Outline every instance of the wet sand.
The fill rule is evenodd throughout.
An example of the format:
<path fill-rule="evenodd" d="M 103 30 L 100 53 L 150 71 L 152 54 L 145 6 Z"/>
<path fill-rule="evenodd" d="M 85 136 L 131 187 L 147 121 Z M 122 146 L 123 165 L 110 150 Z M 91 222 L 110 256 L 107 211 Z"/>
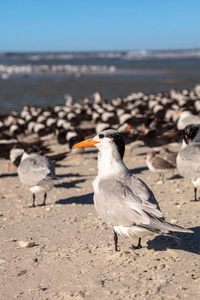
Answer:
<path fill-rule="evenodd" d="M 132 157 L 127 149 L 124 161 L 133 174 L 145 181 L 154 193 L 164 215 L 168 221 L 194 230 L 194 234 L 184 233 L 177 233 L 177 237 L 181 239 L 179 244 L 171 237 L 159 235 L 150 236 L 142 240 L 142 249 L 133 251 L 130 247 L 132 243 L 136 245 L 137 241 L 123 237 L 119 237 L 119 252 L 114 252 L 113 232 L 112 228 L 104 224 L 98 217 L 93 204 L 93 194 L 92 183 L 97 173 L 97 153 L 92 148 L 82 155 L 71 155 L 56 165 L 56 173 L 62 179 L 48 195 L 46 207 L 29 208 L 32 203 L 31 193 L 20 184 L 16 170 L 13 165 L 8 173 L 8 164 L 7 160 L 1 160 L 0 201 L 1 244 L 0 259 L 1 284 L 0 289 L 1 299 L 64 299 L 165 299 L 200 299 L 200 266 L 199 262 L 200 246 L 200 202 L 190 202 L 193 198 L 193 186 L 190 181 L 179 177 L 177 170 L 174 176 L 170 173 L 166 175 L 165 181 L 161 184 L 156 183 L 158 175 L 148 170 L 144 159 L 145 155 L 150 149 L 146 147 L 140 147 L 133 150 Z M 36 243 L 33 247 L 23 248 L 19 246 L 18 241 L 27 241 Z M 42 195 L 38 195 L 35 203 L 42 203 Z M 177 149 L 181 145 L 176 145 Z"/>

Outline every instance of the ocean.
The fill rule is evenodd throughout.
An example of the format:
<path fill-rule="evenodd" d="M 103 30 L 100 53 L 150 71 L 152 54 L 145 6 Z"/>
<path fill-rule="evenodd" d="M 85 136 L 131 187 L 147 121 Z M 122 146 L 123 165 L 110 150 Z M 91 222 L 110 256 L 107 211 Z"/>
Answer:
<path fill-rule="evenodd" d="M 168 92 L 172 89 L 180 90 L 193 88 L 195 85 L 200 83 L 200 49 L 194 49 L 192 50 L 139 51 L 85 52 L 49 53 L 0 53 L 0 114 L 8 113 L 13 110 L 21 111 L 24 106 L 29 104 L 32 105 L 53 106 L 65 103 L 64 94 L 71 94 L 76 102 L 85 97 L 91 99 L 92 94 L 98 91 L 102 94 L 104 99 L 110 100 L 117 97 L 126 97 L 129 93 L 141 91 L 148 94 L 162 92 Z"/>

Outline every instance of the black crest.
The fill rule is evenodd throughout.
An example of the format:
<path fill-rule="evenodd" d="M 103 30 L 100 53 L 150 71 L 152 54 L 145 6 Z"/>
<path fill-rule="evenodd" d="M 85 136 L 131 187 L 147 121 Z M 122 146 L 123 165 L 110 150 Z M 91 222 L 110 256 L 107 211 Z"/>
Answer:
<path fill-rule="evenodd" d="M 121 158 L 122 160 L 124 155 L 125 149 L 125 145 L 124 140 L 121 134 L 115 130 L 108 130 L 106 136 L 107 137 L 111 138 L 115 144 L 117 148 Z"/>
<path fill-rule="evenodd" d="M 190 124 L 186 126 L 183 131 L 183 138 L 185 141 L 187 145 L 191 139 L 192 141 L 195 137 L 200 128 L 198 124 Z"/>

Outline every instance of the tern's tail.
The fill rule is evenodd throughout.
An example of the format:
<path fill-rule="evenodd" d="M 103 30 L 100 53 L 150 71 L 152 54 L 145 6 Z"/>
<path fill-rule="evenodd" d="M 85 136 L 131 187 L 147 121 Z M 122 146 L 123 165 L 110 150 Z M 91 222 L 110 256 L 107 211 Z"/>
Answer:
<path fill-rule="evenodd" d="M 182 232 L 193 233 L 193 231 L 189 229 L 184 228 L 178 225 L 172 224 L 168 222 L 163 218 L 164 219 L 157 218 L 153 218 L 155 219 L 151 219 L 151 223 L 147 225 L 141 224 L 143 225 L 139 225 L 139 226 L 147 229 L 153 232 L 158 232 L 156 233 L 163 232 L 161 233 L 172 232 Z"/>
<path fill-rule="evenodd" d="M 63 179 L 56 176 L 53 177 L 47 176 L 46 181 L 52 182 L 53 184 L 57 184 L 62 183 L 62 181 Z"/>
<path fill-rule="evenodd" d="M 55 176 L 55 177 L 52 178 L 53 183 L 56 184 L 62 183 L 63 179 Z"/>
<path fill-rule="evenodd" d="M 180 232 L 193 233 L 193 231 L 189 229 L 184 228 L 180 226 L 166 222 L 166 225 L 168 225 L 167 228 L 168 226 L 167 230 L 175 232 Z"/>

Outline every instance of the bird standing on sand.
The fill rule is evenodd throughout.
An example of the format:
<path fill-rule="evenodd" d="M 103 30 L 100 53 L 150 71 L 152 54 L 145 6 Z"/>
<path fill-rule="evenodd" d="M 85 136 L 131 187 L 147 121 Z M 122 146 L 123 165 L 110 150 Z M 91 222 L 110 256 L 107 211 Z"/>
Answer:
<path fill-rule="evenodd" d="M 35 193 L 40 192 L 44 192 L 44 198 L 43 203 L 39 205 L 41 206 L 46 204 L 47 191 L 48 192 L 54 187 L 54 183 L 56 179 L 55 174 L 55 168 L 53 163 L 49 159 L 44 156 L 40 155 L 39 150 L 36 146 L 30 146 L 25 150 L 18 168 L 18 175 L 21 183 L 31 191 L 33 195 L 33 202 L 32 207 L 35 207 Z"/>
<path fill-rule="evenodd" d="M 28 146 L 27 144 L 18 142 L 18 143 L 14 144 L 16 145 L 11 149 L 10 154 L 10 159 L 11 163 L 18 167 L 21 161 L 22 156 L 24 152 L 24 151 Z M 69 151 L 66 151 L 55 154 L 47 155 L 45 155 L 45 152 L 50 150 L 47 147 L 43 146 L 41 146 L 40 150 L 37 146 L 33 145 L 33 146 L 37 147 L 34 149 L 38 149 L 36 151 L 41 154 L 46 156 L 46 158 L 47 158 L 54 163 L 56 163 L 66 158 L 69 153 Z"/>
<path fill-rule="evenodd" d="M 164 174 L 165 174 L 176 168 L 176 166 L 175 166 L 171 163 L 165 159 L 161 157 L 160 157 L 159 153 L 157 156 L 154 151 L 150 153 L 148 153 L 146 159 L 146 163 L 149 169 L 153 172 L 155 172 L 159 174 L 159 177 L 157 181 L 158 183 L 161 182 L 163 182 L 164 178 Z M 161 178 L 161 181 L 160 180 Z"/>
<path fill-rule="evenodd" d="M 152 233 L 164 233 L 169 232 L 171 235 L 173 231 L 182 232 L 193 232 L 179 226 L 168 223 L 164 218 L 157 202 L 152 192 L 142 180 L 132 175 L 123 162 L 125 147 L 124 141 L 120 133 L 115 130 L 110 129 L 101 132 L 92 139 L 85 140 L 75 145 L 74 147 L 80 147 L 95 146 L 99 149 L 98 160 L 98 174 L 93 183 L 94 193 L 94 201 L 97 212 L 104 222 L 114 227 L 114 232 L 115 250 L 117 251 L 118 234 L 130 237 L 137 237 L 139 241 L 137 246 L 132 248 L 141 248 L 141 238 Z"/>
<path fill-rule="evenodd" d="M 183 136 L 182 149 L 178 152 L 176 163 L 177 161 L 177 168 L 179 172 L 183 177 L 191 179 L 192 182 L 194 186 L 194 201 L 198 201 L 197 196 L 197 189 L 200 185 L 200 125 L 198 124 L 189 124 L 191 125 L 186 126 L 183 132 Z"/>

